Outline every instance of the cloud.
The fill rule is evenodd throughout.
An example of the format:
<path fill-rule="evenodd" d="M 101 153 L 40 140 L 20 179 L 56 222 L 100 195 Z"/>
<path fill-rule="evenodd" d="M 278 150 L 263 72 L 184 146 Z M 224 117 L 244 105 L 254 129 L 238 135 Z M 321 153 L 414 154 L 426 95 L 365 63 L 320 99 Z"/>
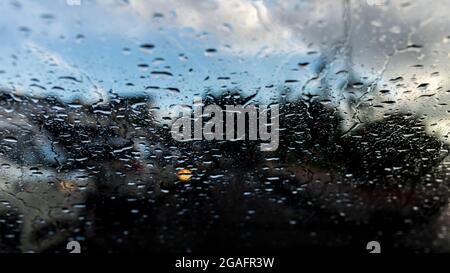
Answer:
<path fill-rule="evenodd" d="M 120 24 L 122 19 L 129 18 L 129 14 L 136 13 L 140 19 L 132 32 L 143 28 L 143 24 L 151 27 L 155 15 L 161 14 L 165 16 L 161 20 L 165 23 L 164 28 L 176 27 L 180 29 L 191 28 L 197 33 L 208 33 L 222 45 L 229 45 L 233 53 L 254 54 L 265 48 L 265 52 L 275 54 L 295 51 L 302 52 L 306 51 L 308 45 L 302 41 L 303 35 L 300 27 L 291 23 L 294 18 L 306 18 L 307 13 L 312 11 L 308 19 L 314 24 L 313 16 L 318 14 L 314 10 L 314 5 L 306 4 L 298 6 L 299 1 L 277 1 L 277 5 L 272 5 L 267 1 L 234 0 L 218 1 L 204 1 L 188 0 L 184 1 L 168 0 L 154 0 L 150 1 L 138 0 L 128 0 L 129 5 L 119 5 L 111 0 L 99 0 L 100 4 L 109 11 Z M 332 21 L 335 16 L 331 16 L 327 19 Z"/>
<path fill-rule="evenodd" d="M 352 0 L 347 1 L 249 0 L 211 0 L 207 1 L 189 0 L 130 0 L 126 1 L 106 0 L 84 1 L 80 7 L 73 7 L 53 5 L 53 1 L 23 1 L 23 9 L 14 16 L 10 15 L 1 21 L 5 30 L 0 35 L 19 44 L 25 44 L 31 41 L 14 34 L 12 28 L 28 25 L 36 35 L 29 39 L 42 50 L 41 60 L 51 59 L 62 67 L 62 71 L 70 71 L 70 60 L 89 53 L 95 59 L 91 68 L 82 62 L 77 64 L 81 73 L 86 70 L 95 75 L 100 83 L 106 73 L 100 74 L 99 70 L 104 68 L 100 59 L 107 59 L 110 66 L 114 68 L 123 66 L 123 70 L 134 71 L 136 63 L 123 61 L 108 52 L 91 53 L 96 50 L 95 46 L 76 48 L 72 51 L 61 49 L 62 45 L 51 48 L 48 44 L 59 45 L 59 36 L 75 35 L 80 32 L 95 41 L 108 40 L 111 50 L 121 51 L 121 41 L 128 46 L 154 38 L 158 52 L 165 60 L 164 66 L 181 74 L 186 65 L 194 68 L 192 75 L 182 78 L 158 79 L 157 83 L 163 86 L 182 84 L 180 96 L 184 96 L 183 102 L 189 101 L 190 93 L 182 89 L 198 89 L 206 85 L 201 80 L 206 76 L 197 71 L 204 71 L 212 79 L 235 68 L 246 72 L 232 78 L 244 87 L 269 82 L 283 82 L 284 78 L 292 75 L 299 83 L 296 92 L 313 92 L 315 88 L 334 99 L 349 127 L 360 118 L 370 120 L 381 118 L 387 113 L 410 112 L 424 116 L 424 121 L 432 128 L 437 121 L 445 118 L 450 107 L 445 104 L 450 98 L 450 83 L 448 79 L 450 68 L 450 38 L 447 26 L 450 22 L 447 12 L 450 2 L 445 0 L 433 1 L 432 6 L 425 0 L 410 1 L 387 1 L 385 6 L 369 6 L 366 1 Z M 184 63 L 169 59 L 180 51 L 193 50 L 200 48 L 218 47 L 224 62 L 213 58 L 203 59 L 192 52 L 186 52 L 191 58 Z M 292 71 L 303 55 L 312 61 L 323 60 L 323 71 L 300 70 Z M 44 23 L 40 17 L 41 13 L 53 13 L 57 18 L 50 24 Z M 119 82 L 126 78 L 133 78 L 132 72 L 124 76 L 114 71 L 110 77 Z M 300 86 L 320 74 L 319 79 L 311 81 L 307 89 Z M 364 87 L 360 89 L 351 86 L 356 82 L 364 82 Z M 39 41 L 40 33 L 46 33 L 45 42 Z M 269 62 L 261 57 L 278 56 Z M 139 61 L 147 62 L 146 57 L 136 56 Z M 29 67 L 22 65 L 21 70 L 30 71 Z M 231 63 L 228 67 L 223 64 L 227 61 Z M 16 52 L 12 46 L 8 52 Z M 307 53 L 316 50 L 314 56 Z M 439 128 L 440 134 L 447 129 Z M 69 57 L 65 53 L 76 53 Z"/>

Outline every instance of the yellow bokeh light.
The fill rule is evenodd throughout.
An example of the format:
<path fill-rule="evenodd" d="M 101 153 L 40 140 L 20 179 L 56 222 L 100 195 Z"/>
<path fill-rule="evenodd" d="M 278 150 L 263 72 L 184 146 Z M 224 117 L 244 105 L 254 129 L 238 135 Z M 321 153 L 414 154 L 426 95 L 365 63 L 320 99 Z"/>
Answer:
<path fill-rule="evenodd" d="M 66 181 L 61 181 L 59 184 L 60 189 L 62 192 L 69 193 L 74 192 L 77 188 L 77 187 L 74 183 Z"/>
<path fill-rule="evenodd" d="M 181 169 L 181 170 L 177 172 L 178 179 L 183 182 L 186 182 L 190 180 L 192 176 L 192 172 L 188 169 Z"/>

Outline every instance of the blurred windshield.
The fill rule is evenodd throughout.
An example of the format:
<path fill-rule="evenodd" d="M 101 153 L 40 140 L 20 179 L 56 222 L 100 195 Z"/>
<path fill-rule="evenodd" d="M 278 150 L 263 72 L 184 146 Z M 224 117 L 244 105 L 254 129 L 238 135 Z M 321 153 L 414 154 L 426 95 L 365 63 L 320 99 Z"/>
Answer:
<path fill-rule="evenodd" d="M 368 241 L 379 241 L 385 250 L 415 252 L 450 252 L 449 172 L 450 94 L 450 32 L 449 1 L 366 0 L 319 1 L 275 0 L 7 0 L 0 2 L 0 158 L 0 252 L 67 252 L 66 246 L 69 241 L 79 241 L 83 252 L 195 252 L 263 249 L 273 251 L 320 249 L 345 249 L 365 252 Z M 203 134 L 188 141 L 177 141 L 170 132 L 181 113 L 192 111 L 193 126 L 203 126 L 212 116 L 195 123 L 195 98 L 201 99 L 201 107 L 234 105 L 255 106 L 258 132 L 255 136 L 231 140 L 223 137 L 230 129 L 225 123 L 214 140 Z M 276 141 L 275 149 L 263 151 L 262 109 L 273 109 L 265 119 L 271 124 L 270 141 Z M 251 135 L 251 120 L 247 120 L 243 135 Z"/>

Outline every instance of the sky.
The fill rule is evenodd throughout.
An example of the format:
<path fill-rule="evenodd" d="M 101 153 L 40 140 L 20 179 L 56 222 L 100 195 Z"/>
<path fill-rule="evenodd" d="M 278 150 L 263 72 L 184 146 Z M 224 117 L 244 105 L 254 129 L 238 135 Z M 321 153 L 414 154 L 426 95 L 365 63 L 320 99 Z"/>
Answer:
<path fill-rule="evenodd" d="M 0 86 L 5 91 L 40 97 L 55 96 L 64 101 L 80 100 L 85 103 L 107 102 L 111 93 L 127 96 L 143 95 L 152 97 L 165 114 L 173 112 L 180 105 L 192 105 L 194 96 L 203 94 L 208 90 L 218 93 L 231 89 L 238 89 L 245 95 L 257 94 L 255 102 L 270 103 L 278 98 L 282 89 L 289 86 L 288 98 L 297 98 L 308 94 L 319 95 L 339 110 L 345 121 L 343 126 L 349 128 L 357 121 L 378 119 L 391 112 L 408 111 L 424 116 L 429 130 L 446 140 L 450 129 L 446 102 L 449 98 L 450 34 L 449 0 L 434 1 L 432 6 L 426 0 L 406 1 L 380 1 L 383 5 L 374 5 L 374 1 L 352 0 L 325 0 L 313 1 L 291 0 L 183 0 L 80 0 L 80 6 L 69 5 L 66 0 L 0 0 L 0 8 L 3 15 L 0 19 Z"/>

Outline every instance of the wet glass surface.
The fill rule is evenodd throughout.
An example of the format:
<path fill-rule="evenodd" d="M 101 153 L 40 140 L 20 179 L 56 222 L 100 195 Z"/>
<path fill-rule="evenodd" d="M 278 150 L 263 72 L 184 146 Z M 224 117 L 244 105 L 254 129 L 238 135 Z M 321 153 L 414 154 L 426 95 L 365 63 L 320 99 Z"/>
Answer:
<path fill-rule="evenodd" d="M 67 252 L 66 246 L 69 241 L 79 241 L 83 252 L 173 252 L 188 253 L 230 251 L 277 251 L 335 249 L 364 251 L 368 241 L 380 241 L 384 250 L 407 252 L 450 252 L 449 170 L 450 94 L 450 32 L 449 1 L 366 0 L 316 1 L 272 0 L 183 1 L 167 0 L 6 0 L 0 2 L 0 171 L 0 252 Z M 171 126 L 183 111 L 192 111 L 195 97 L 201 98 L 204 105 L 234 105 L 279 106 L 279 145 L 275 151 L 261 151 L 260 140 L 208 140 L 176 141 L 171 134 Z"/>

